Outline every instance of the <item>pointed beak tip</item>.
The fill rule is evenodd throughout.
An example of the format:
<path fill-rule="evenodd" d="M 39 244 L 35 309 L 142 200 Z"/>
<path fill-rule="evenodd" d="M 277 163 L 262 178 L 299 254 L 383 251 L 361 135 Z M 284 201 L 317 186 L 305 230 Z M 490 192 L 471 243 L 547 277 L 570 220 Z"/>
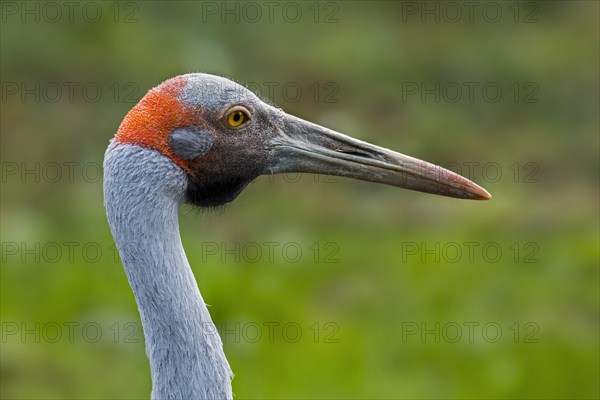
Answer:
<path fill-rule="evenodd" d="M 474 199 L 477 200 L 490 200 L 492 199 L 492 195 L 485 189 L 480 187 L 477 188 L 479 189 L 475 194 L 478 196 Z"/>

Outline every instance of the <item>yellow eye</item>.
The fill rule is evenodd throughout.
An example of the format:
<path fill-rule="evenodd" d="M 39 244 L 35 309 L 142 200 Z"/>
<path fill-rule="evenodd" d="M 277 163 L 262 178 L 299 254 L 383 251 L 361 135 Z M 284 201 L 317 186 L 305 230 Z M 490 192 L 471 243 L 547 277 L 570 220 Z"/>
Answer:
<path fill-rule="evenodd" d="M 227 122 L 230 126 L 235 128 L 240 126 L 249 119 L 245 112 L 238 109 L 233 111 L 228 114 L 227 118 Z"/>

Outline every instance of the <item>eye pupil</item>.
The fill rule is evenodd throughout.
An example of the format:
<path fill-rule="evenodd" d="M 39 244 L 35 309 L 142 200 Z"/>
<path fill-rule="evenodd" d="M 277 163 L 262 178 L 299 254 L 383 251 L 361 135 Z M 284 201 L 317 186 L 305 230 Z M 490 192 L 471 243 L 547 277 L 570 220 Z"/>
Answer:
<path fill-rule="evenodd" d="M 233 110 L 227 115 L 226 119 L 226 123 L 230 126 L 236 128 L 240 126 L 245 123 L 249 119 L 248 114 L 247 114 L 242 110 Z"/>

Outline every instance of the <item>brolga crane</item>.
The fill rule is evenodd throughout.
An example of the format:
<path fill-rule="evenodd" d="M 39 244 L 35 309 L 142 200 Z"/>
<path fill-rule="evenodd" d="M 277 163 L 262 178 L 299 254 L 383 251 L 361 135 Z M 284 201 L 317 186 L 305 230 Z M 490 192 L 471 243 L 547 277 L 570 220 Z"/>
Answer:
<path fill-rule="evenodd" d="M 144 332 L 152 379 L 152 399 L 231 399 L 233 375 L 223 350 L 223 345 L 196 283 L 181 242 L 178 223 L 178 207 L 185 203 L 200 207 L 215 207 L 232 201 L 252 180 L 261 175 L 291 172 L 314 173 L 348 177 L 436 194 L 465 199 L 491 199 L 487 191 L 463 177 L 435 165 L 361 141 L 288 114 L 264 102 L 244 87 L 224 78 L 207 74 L 195 73 L 172 78 L 149 91 L 124 119 L 105 153 L 104 166 L 104 202 L 111 231 L 137 302 Z"/>

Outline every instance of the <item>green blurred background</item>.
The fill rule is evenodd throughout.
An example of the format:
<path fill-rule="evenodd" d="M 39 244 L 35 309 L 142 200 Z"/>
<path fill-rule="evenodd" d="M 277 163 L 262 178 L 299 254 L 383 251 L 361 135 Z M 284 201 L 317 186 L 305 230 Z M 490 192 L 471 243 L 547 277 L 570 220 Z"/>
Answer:
<path fill-rule="evenodd" d="M 466 3 L 354 2 L 237 3 L 197 2 L 54 3 L 60 14 L 45 2 L 2 2 L 1 49 L 2 264 L 1 271 L 1 398 L 148 398 L 151 385 L 136 305 L 112 242 L 102 203 L 101 165 L 105 148 L 128 110 L 152 87 L 171 76 L 200 71 L 223 75 L 255 88 L 260 95 L 293 114 L 392 149 L 452 168 L 487 188 L 495 198 L 488 202 L 461 201 L 349 180 L 297 175 L 260 178 L 224 211 L 203 213 L 184 208 L 180 212 L 182 239 L 199 285 L 224 340 L 226 353 L 236 376 L 232 384 L 237 398 L 599 398 L 598 156 L 599 124 L 599 4 L 593 1 L 513 2 L 474 2 L 473 15 Z"/>

